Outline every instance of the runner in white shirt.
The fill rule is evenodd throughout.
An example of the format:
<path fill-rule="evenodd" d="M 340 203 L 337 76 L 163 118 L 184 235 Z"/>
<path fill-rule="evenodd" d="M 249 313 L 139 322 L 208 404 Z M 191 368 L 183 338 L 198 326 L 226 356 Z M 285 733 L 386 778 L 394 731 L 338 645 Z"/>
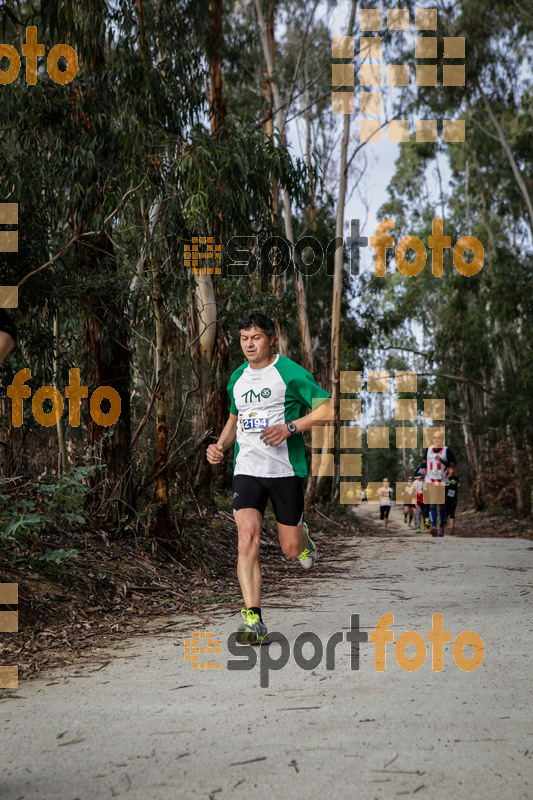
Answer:
<path fill-rule="evenodd" d="M 304 478 L 308 475 L 302 431 L 332 420 L 334 415 L 329 393 L 320 387 L 309 372 L 288 358 L 270 352 L 276 336 L 272 319 L 261 313 L 251 313 L 239 324 L 241 347 L 247 361 L 232 374 L 228 386 L 230 401 L 230 416 L 217 442 L 207 447 L 207 460 L 214 465 L 221 461 L 224 453 L 236 440 L 234 462 L 233 511 L 238 530 L 239 548 L 237 571 L 246 607 L 241 612 L 244 621 L 237 633 L 238 643 L 259 644 L 268 634 L 262 619 L 260 603 L 261 575 L 258 556 L 262 519 L 268 500 L 272 502 L 277 522 L 279 540 L 284 554 L 290 558 L 297 558 L 305 569 L 311 568 L 316 561 L 316 548 L 303 521 L 304 503 Z"/>
<path fill-rule="evenodd" d="M 383 484 L 377 491 L 380 502 L 380 519 L 385 521 L 384 522 L 385 531 L 388 527 L 388 522 L 392 499 L 393 490 L 390 486 L 387 478 L 383 479 Z"/>
<path fill-rule="evenodd" d="M 444 485 L 448 485 L 448 470 L 451 465 L 455 466 L 456 460 L 454 455 L 450 448 L 444 445 L 444 432 L 438 428 L 433 434 L 433 446 L 429 447 L 426 454 L 427 474 L 427 481 L 433 484 Z M 430 531 L 431 535 L 442 537 L 444 534 L 444 527 L 446 520 L 446 503 L 438 504 L 438 508 L 440 520 L 439 529 L 437 533 L 437 505 L 433 503 L 430 507 L 430 517 L 432 526 Z"/>
<path fill-rule="evenodd" d="M 416 487 L 413 481 L 413 477 L 409 475 L 408 481 L 404 489 L 404 500 L 405 500 L 403 508 L 404 517 L 404 521 L 410 528 L 415 515 L 416 502 L 411 502 L 416 499 Z"/>

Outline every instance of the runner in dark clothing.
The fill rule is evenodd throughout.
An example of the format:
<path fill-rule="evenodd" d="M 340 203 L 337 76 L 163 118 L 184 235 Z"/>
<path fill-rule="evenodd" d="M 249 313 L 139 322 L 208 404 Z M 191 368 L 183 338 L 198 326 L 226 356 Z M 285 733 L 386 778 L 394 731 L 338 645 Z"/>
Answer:
<path fill-rule="evenodd" d="M 458 478 L 455 474 L 455 468 L 451 465 L 448 472 L 448 483 L 446 489 L 446 509 L 447 521 L 450 520 L 449 529 L 449 533 L 453 535 L 454 531 L 455 513 L 457 502 L 458 489 L 460 488 L 460 482 Z"/>

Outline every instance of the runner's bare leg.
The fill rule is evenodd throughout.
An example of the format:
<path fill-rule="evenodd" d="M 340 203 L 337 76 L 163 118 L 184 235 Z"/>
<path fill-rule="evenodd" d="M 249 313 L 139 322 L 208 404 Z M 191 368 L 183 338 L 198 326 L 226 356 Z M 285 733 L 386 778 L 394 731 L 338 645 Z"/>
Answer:
<path fill-rule="evenodd" d="M 235 512 L 234 517 L 238 530 L 238 556 L 237 573 L 243 596 L 244 603 L 246 608 L 261 607 L 260 597 L 261 589 L 261 572 L 259 562 L 259 549 L 262 521 L 262 517 L 258 509 L 244 508 Z"/>
<path fill-rule="evenodd" d="M 307 546 L 307 536 L 302 525 L 296 526 L 290 526 L 279 523 L 277 523 L 279 541 L 283 552 L 288 558 L 293 559 L 297 558 Z"/>

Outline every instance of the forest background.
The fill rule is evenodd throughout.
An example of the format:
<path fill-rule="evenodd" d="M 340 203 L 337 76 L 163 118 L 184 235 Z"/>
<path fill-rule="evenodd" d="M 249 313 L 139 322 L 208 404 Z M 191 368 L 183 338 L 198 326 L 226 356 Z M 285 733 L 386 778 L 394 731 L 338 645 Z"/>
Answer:
<path fill-rule="evenodd" d="M 64 41 L 78 53 L 78 75 L 65 87 L 52 82 L 41 62 L 35 86 L 26 84 L 24 58 L 18 80 L 0 87 L 0 202 L 19 203 L 19 251 L 0 254 L 0 285 L 19 285 L 18 345 L 0 370 L 4 388 L 19 369 L 30 367 L 32 395 L 40 385 L 54 385 L 64 397 L 70 369 L 78 366 L 90 396 L 98 386 L 112 386 L 121 398 L 121 418 L 110 428 L 99 427 L 84 406 L 79 428 L 68 424 L 68 409 L 53 428 L 38 425 L 26 400 L 23 426 L 12 426 L 9 402 L 0 388 L 0 540 L 7 556 L 38 552 L 52 531 L 104 528 L 109 536 L 145 535 L 154 548 L 166 539 L 178 555 L 185 550 L 184 519 L 203 518 L 214 501 L 224 509 L 231 483 L 231 459 L 218 471 L 208 466 L 204 451 L 220 431 L 228 414 L 227 379 L 242 360 L 237 321 L 252 308 L 271 315 L 278 324 L 278 350 L 310 369 L 339 405 L 341 371 L 417 371 L 417 393 L 371 396 L 363 390 L 363 425 L 388 426 L 395 442 L 394 400 L 415 396 L 421 413 L 424 398 L 446 398 L 446 439 L 458 455 L 463 499 L 477 510 L 497 508 L 521 517 L 532 515 L 533 460 L 532 375 L 533 97 L 530 60 L 533 10 L 527 3 L 479 0 L 415 4 L 438 9 L 438 36 L 466 37 L 465 87 L 442 87 L 443 51 L 438 49 L 438 86 L 430 89 L 410 85 L 384 96 L 389 117 L 411 120 L 411 141 L 402 144 L 379 219 L 393 217 L 395 243 L 408 234 L 427 242 L 434 217 L 442 218 L 453 245 L 463 234 L 477 237 L 484 247 L 484 268 L 470 279 L 458 274 L 446 249 L 443 278 L 431 275 L 431 256 L 421 274 L 408 278 L 395 269 L 393 250 L 388 251 L 386 277 L 350 270 L 350 247 L 326 249 L 333 238 L 348 235 L 345 209 L 354 191 L 363 210 L 380 144 L 359 142 L 357 79 L 354 115 L 332 115 L 332 36 L 354 35 L 357 77 L 360 8 L 381 8 L 376 3 L 344 3 L 343 30 L 338 29 L 338 4 L 295 0 L 174 0 L 99 0 L 0 3 L 1 39 L 21 52 L 27 26 L 34 25 L 47 50 Z M 416 449 L 369 449 L 363 434 L 363 480 L 404 480 L 422 458 L 422 436 Z M 442 144 L 414 142 L 414 119 L 465 119 L 465 143 Z M 184 263 L 184 251 L 196 235 L 223 243 L 219 274 L 195 274 Z M 273 243 L 285 248 L 303 237 L 314 237 L 327 254 L 327 268 L 310 275 L 309 253 L 282 273 Z M 325 510 L 339 505 L 339 439 L 334 450 L 335 476 L 309 480 L 307 505 Z M 382 37 L 383 62 L 415 65 L 412 34 L 384 31 L 364 34 Z M 231 275 L 231 238 L 248 243 L 248 274 Z M 70 551 L 46 549 L 48 561 L 60 569 Z M 414 19 L 415 3 L 389 4 L 408 10 Z M 437 166 L 437 185 L 428 175 Z"/>

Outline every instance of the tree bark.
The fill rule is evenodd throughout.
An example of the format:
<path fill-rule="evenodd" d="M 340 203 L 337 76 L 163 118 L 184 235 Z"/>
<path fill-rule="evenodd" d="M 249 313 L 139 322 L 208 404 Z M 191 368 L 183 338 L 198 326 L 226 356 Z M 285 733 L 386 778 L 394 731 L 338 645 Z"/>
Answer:
<path fill-rule="evenodd" d="M 226 105 L 223 94 L 222 82 L 221 61 L 222 21 L 223 15 L 222 0 L 211 0 L 209 7 L 209 23 L 207 39 L 207 54 L 209 65 L 209 100 L 211 120 L 211 134 L 214 138 L 218 138 L 221 128 L 225 125 L 226 111 Z"/>
<path fill-rule="evenodd" d="M 344 259 L 344 248 L 340 247 L 335 250 L 332 308 L 331 339 L 330 388 L 335 414 L 335 422 L 339 421 L 340 401 L 340 356 L 341 342 L 340 315 L 342 295 L 342 283 Z M 336 217 L 336 237 L 343 237 L 344 221 L 344 209 L 347 186 L 347 156 L 351 116 L 347 113 L 344 117 L 340 159 L 339 186 Z M 308 481 L 307 500 L 309 504 L 316 501 L 321 491 L 325 478 L 320 476 L 315 480 Z M 351 36 L 354 23 L 357 0 L 352 0 L 350 16 L 348 26 L 347 35 Z M 339 466 L 336 462 L 332 491 L 332 498 L 338 494 L 339 480 Z"/>
<path fill-rule="evenodd" d="M 339 421 L 340 401 L 340 362 L 341 340 L 340 317 L 342 294 L 342 284 L 344 261 L 344 248 L 340 247 L 335 250 L 334 261 L 334 270 L 331 331 L 331 391 L 335 414 L 335 420 Z M 344 115 L 343 135 L 341 145 L 341 153 L 338 197 L 336 219 L 336 237 L 343 238 L 344 222 L 344 210 L 347 187 L 347 153 L 348 149 L 351 114 Z M 337 497 L 339 489 L 339 465 L 335 464 L 335 478 L 332 489 L 332 497 Z M 350 18 L 348 28 L 350 37 L 353 28 L 356 6 L 356 0 L 352 0 Z"/>
<path fill-rule="evenodd" d="M 155 499 L 158 504 L 156 514 L 156 528 L 158 537 L 169 539 L 168 520 L 168 476 L 166 468 L 168 457 L 168 433 L 166 413 L 165 380 L 164 376 L 165 364 L 164 331 L 164 311 L 159 280 L 158 276 L 154 281 L 153 299 L 154 303 L 156 326 L 155 370 L 156 374 L 157 397 L 156 401 L 157 429 L 157 450 L 156 471 L 164 470 L 158 475 L 155 491 Z"/>
<path fill-rule="evenodd" d="M 197 401 L 194 407 L 192 423 L 193 436 L 198 446 L 194 474 L 194 485 L 199 502 L 204 505 L 212 504 L 211 487 L 211 472 L 206 461 L 204 448 L 199 446 L 205 441 L 207 430 L 216 434 L 226 421 L 221 418 L 228 413 L 225 388 L 222 384 L 228 360 L 228 350 L 223 340 L 222 330 L 218 324 L 217 293 L 213 275 L 196 273 L 195 278 L 195 292 L 190 303 L 190 313 L 196 316 L 191 320 L 189 344 L 199 385 L 196 395 Z M 209 24 L 206 40 L 206 54 L 208 62 L 208 95 L 211 119 L 211 134 L 214 140 L 225 135 L 226 107 L 223 91 L 223 83 L 221 66 L 223 9 L 222 0 L 211 0 L 209 7 Z M 213 211 L 212 228 L 210 234 L 222 241 L 224 234 L 224 221 L 222 213 L 215 207 Z M 226 186 L 217 184 L 220 195 L 224 194 Z M 204 266 L 209 267 L 207 259 Z"/>
<path fill-rule="evenodd" d="M 298 319 L 302 344 L 303 366 L 310 371 L 313 371 L 313 362 L 312 345 L 309 327 L 305 289 L 302 274 L 296 269 L 295 283 Z M 260 31 L 264 55 L 275 107 L 275 116 L 282 141 L 284 137 L 284 127 L 280 97 L 277 85 L 273 78 L 274 72 L 274 65 L 261 6 L 261 0 L 255 0 L 255 5 Z M 292 251 L 294 251 L 294 242 L 291 203 L 287 188 L 282 187 L 285 235 Z"/>
<path fill-rule="evenodd" d="M 129 505 L 130 495 L 129 483 L 130 465 L 131 420 L 130 403 L 130 359 L 128 322 L 124 314 L 124 301 L 113 288 L 113 283 L 110 279 L 107 283 L 108 289 L 85 296 L 82 313 L 82 344 L 89 385 L 89 398 L 98 386 L 111 386 L 118 392 L 121 404 L 121 415 L 113 427 L 111 436 L 103 438 L 104 428 L 96 423 L 91 414 L 87 414 L 88 444 L 94 452 L 98 450 L 105 467 L 98 476 L 98 496 L 101 501 L 112 501 L 110 516 L 115 522 L 120 519 L 123 504 Z M 90 273 L 101 272 L 104 265 L 111 271 L 115 262 L 111 241 L 105 233 L 88 242 L 86 237 L 74 250 L 73 269 L 80 276 Z M 106 401 L 102 402 L 102 411 L 106 411 Z"/>
<path fill-rule="evenodd" d="M 67 469 L 68 463 L 63 419 L 61 417 L 56 424 L 56 428 L 58 440 L 58 451 L 57 468 L 58 478 L 60 478 L 64 471 Z M 54 317 L 54 374 L 55 386 L 60 386 L 59 363 L 59 316 L 57 312 Z"/>
<path fill-rule="evenodd" d="M 267 65 L 264 67 L 264 95 L 266 106 L 264 128 L 265 139 L 273 139 L 274 129 L 274 123 L 272 115 L 273 109 L 273 94 Z M 268 0 L 266 12 L 266 34 L 273 67 L 275 69 L 275 44 L 274 25 L 276 0 Z M 275 178 L 271 178 L 271 193 L 272 211 L 271 216 L 272 222 L 275 227 L 279 226 L 280 216 L 279 187 Z M 275 320 L 278 353 L 287 357 L 289 353 L 288 333 L 285 326 L 281 325 L 280 320 Z M 281 299 L 286 291 L 286 272 L 280 275 L 274 274 L 271 279 L 273 294 Z"/>

